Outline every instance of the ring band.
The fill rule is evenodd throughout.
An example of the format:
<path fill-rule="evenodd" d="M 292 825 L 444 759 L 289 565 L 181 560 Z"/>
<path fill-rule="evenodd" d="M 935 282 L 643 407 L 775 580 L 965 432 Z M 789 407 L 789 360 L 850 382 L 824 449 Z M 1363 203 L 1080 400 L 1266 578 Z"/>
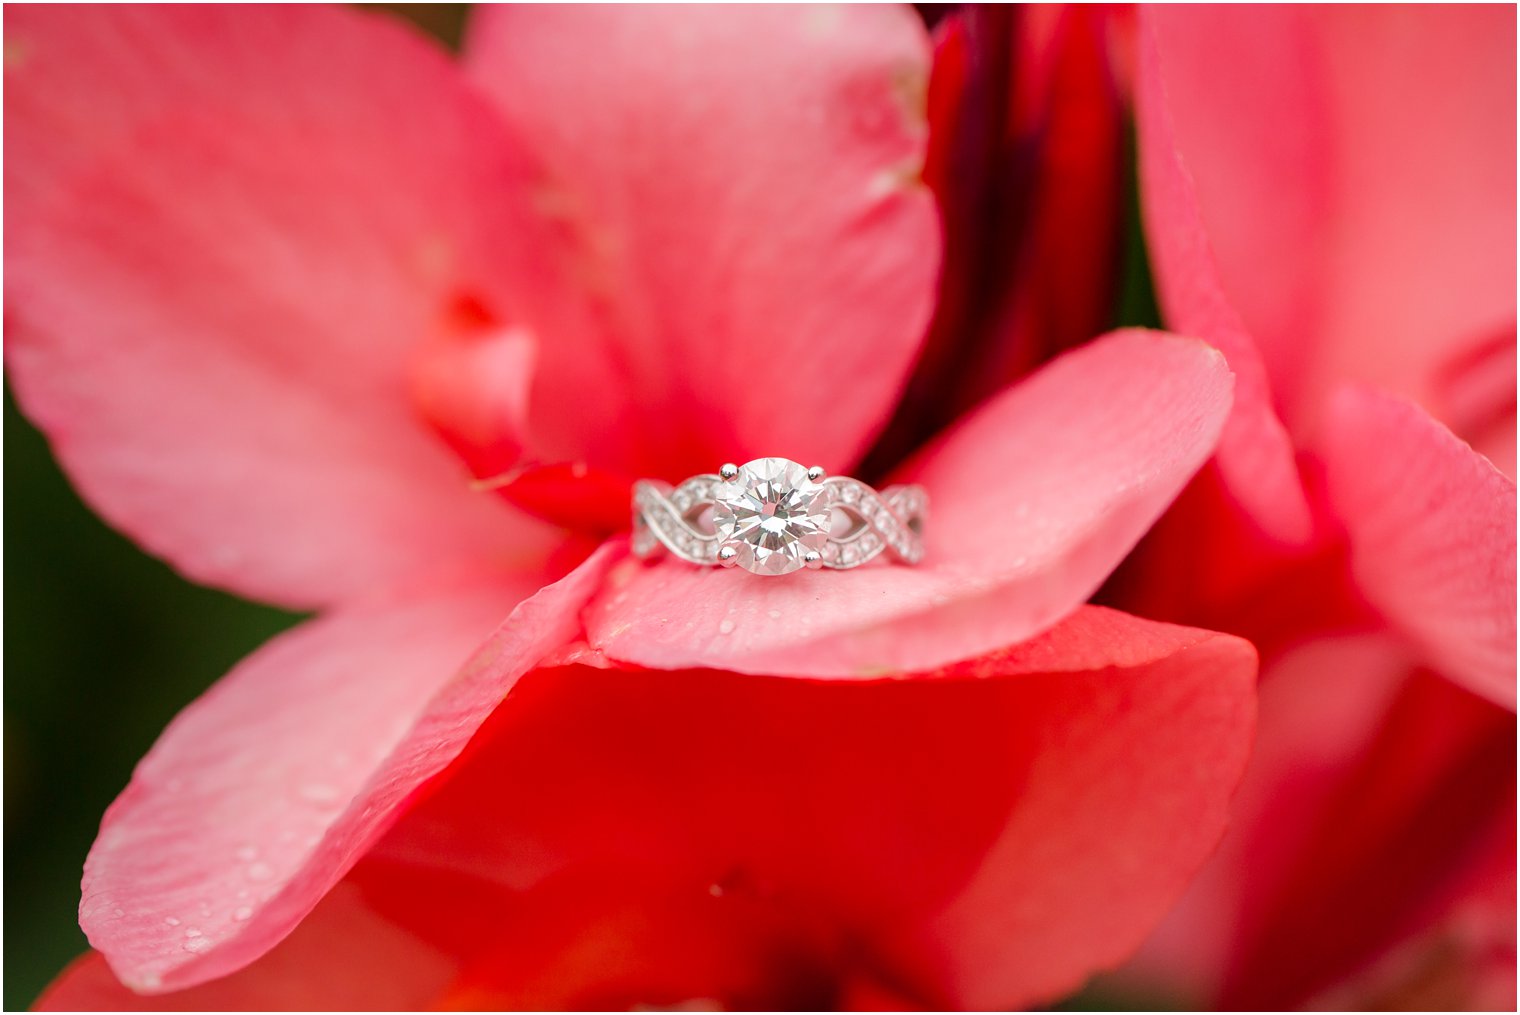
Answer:
<path fill-rule="evenodd" d="M 917 564 L 922 557 L 922 530 L 928 497 L 920 485 L 896 485 L 879 491 L 851 477 L 827 477 L 820 467 L 807 468 L 784 458 L 763 458 L 738 466 L 725 464 L 718 474 L 699 474 L 675 486 L 658 480 L 640 480 L 633 488 L 633 553 L 647 558 L 663 550 L 684 561 L 699 565 L 739 566 L 756 574 L 775 575 L 790 573 L 804 567 L 844 570 L 860 566 L 884 554 L 900 563 Z"/>

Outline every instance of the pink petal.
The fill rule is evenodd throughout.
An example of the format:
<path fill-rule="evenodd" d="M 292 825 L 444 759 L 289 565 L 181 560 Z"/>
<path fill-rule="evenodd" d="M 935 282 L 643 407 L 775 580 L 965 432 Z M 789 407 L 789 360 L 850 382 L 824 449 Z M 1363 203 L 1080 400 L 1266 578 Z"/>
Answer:
<path fill-rule="evenodd" d="M 543 168 L 529 200 L 561 229 L 560 246 L 540 258 L 537 283 L 525 297 L 530 323 L 543 340 L 529 408 L 530 431 L 540 460 L 587 462 L 593 470 L 677 480 L 727 461 L 777 454 L 841 469 L 857 458 L 887 416 L 917 353 L 930 311 L 940 251 L 934 200 L 919 178 L 924 156 L 929 41 L 912 11 L 894 8 L 695 8 L 482 7 L 475 15 L 467 52 L 471 71 Z"/>
<path fill-rule="evenodd" d="M 717 671 L 626 671 L 572 667 L 530 675 L 434 793 L 406 815 L 350 875 L 377 909 L 460 958 L 462 1003 L 485 1008 L 621 1008 L 709 997 L 738 1008 L 816 1007 L 871 982 L 930 1008 L 1018 1007 L 1048 1001 L 1131 948 L 1181 889 L 1223 831 L 1227 802 L 1247 755 L 1253 714 L 1254 652 L 1240 639 L 1148 622 L 1099 608 L 1084 608 L 1045 636 L 921 680 L 826 682 L 758 679 Z"/>
<path fill-rule="evenodd" d="M 1422 649 L 1431 665 L 1475 692 L 1513 710 L 1516 699 L 1516 485 L 1416 406 L 1373 391 L 1354 387 L 1341 391 L 1330 407 L 1322 452 L 1329 498 L 1350 539 L 1352 570 L 1365 597 Z"/>
<path fill-rule="evenodd" d="M 1516 385 L 1517 351 L 1515 326 L 1494 334 L 1487 342 L 1475 343 L 1467 355 L 1449 361 L 1436 380 L 1435 404 L 1441 407 L 1440 419 L 1447 427 L 1467 441 L 1512 480 L 1516 478 Z"/>
<path fill-rule="evenodd" d="M 1139 36 L 1139 70 L 1136 102 L 1144 218 L 1159 300 L 1167 323 L 1178 332 L 1203 338 L 1224 352 L 1237 379 L 1235 409 L 1220 441 L 1218 464 L 1224 484 L 1268 534 L 1285 543 L 1302 543 L 1311 534 L 1309 507 L 1296 470 L 1291 442 L 1273 407 L 1267 372 L 1255 343 L 1223 289 L 1212 240 L 1202 218 L 1193 174 L 1178 150 L 1169 67 L 1158 55 L 1155 34 L 1148 22 L 1155 14 L 1147 9 Z"/>
<path fill-rule="evenodd" d="M 1265 353 L 1274 388 L 1296 433 L 1311 429 L 1333 386 L 1347 378 L 1367 381 L 1417 400 L 1450 426 L 1453 421 L 1440 383 L 1448 369 L 1500 334 L 1513 335 L 1516 312 L 1516 116 L 1515 11 L 1504 7 L 1444 6 L 1368 8 L 1159 8 L 1147 13 L 1156 30 L 1176 148 L 1195 180 L 1198 207 L 1228 300 Z M 1162 289 L 1187 286 L 1187 277 L 1170 271 Z"/>
<path fill-rule="evenodd" d="M 486 321 L 475 321 L 475 326 L 447 329 L 422 349 L 414 375 L 414 394 L 419 410 L 470 466 L 475 475 L 491 481 L 517 467 L 526 437 L 527 398 L 538 346 L 533 337 L 520 328 L 490 327 Z"/>
<path fill-rule="evenodd" d="M 778 580 L 731 570 L 697 569 L 672 561 L 622 564 L 586 615 L 589 642 L 613 659 L 654 667 L 714 666 L 750 673 L 861 677 L 935 667 L 1031 637 L 1069 614 L 1097 588 L 1212 451 L 1230 404 L 1230 375 L 1218 353 L 1197 342 L 1140 330 L 1113 334 L 1066 355 L 974 413 L 921 458 L 905 477 L 925 484 L 931 496 L 924 563 L 917 567 L 876 565 L 849 572 L 800 572 Z"/>
<path fill-rule="evenodd" d="M 1408 672 L 1387 710 L 1374 713 L 1373 739 L 1358 739 L 1366 723 L 1347 724 L 1353 750 L 1338 752 L 1352 763 L 1335 768 L 1333 749 L 1311 748 L 1308 767 L 1277 767 L 1269 772 L 1267 813 L 1247 826 L 1257 846 L 1247 855 L 1245 906 L 1237 925 L 1239 936 L 1221 1002 L 1226 1009 L 1298 1007 L 1315 991 L 1353 973 L 1398 938 L 1433 896 L 1444 894 L 1461 875 L 1472 853 L 1515 799 L 1514 716 L 1441 679 Z M 1310 706 L 1273 717 L 1278 725 L 1301 725 Z M 1287 796 L 1299 813 L 1280 811 L 1275 795 Z M 1298 694 L 1323 694 L 1326 688 L 1300 685 Z"/>
<path fill-rule="evenodd" d="M 1370 961 L 1437 917 L 1429 909 L 1465 882 L 1496 821 L 1509 824 L 1513 871 L 1514 716 L 1432 674 L 1413 671 L 1396 638 L 1381 634 L 1310 640 L 1263 669 L 1259 729 L 1250 766 L 1231 810 L 1231 829 L 1220 849 L 1122 979 L 1167 990 L 1185 1007 L 1274 1010 L 1302 1005 L 1324 992 L 1355 983 Z"/>
<path fill-rule="evenodd" d="M 1393 638 L 1374 636 L 1311 639 L 1263 667 L 1256 734 L 1246 775 L 1232 803 L 1230 829 L 1217 851 L 1134 959 L 1118 974 L 1121 984 L 1174 995 L 1184 1007 L 1208 1008 L 1217 1002 L 1229 971 L 1245 949 L 1246 915 L 1267 905 L 1300 850 L 1314 848 L 1314 827 L 1322 815 L 1330 814 L 1337 785 L 1368 755 L 1381 723 L 1408 678 L 1408 658 Z"/>
<path fill-rule="evenodd" d="M 64 971 L 35 1004 L 36 1011 L 189 1011 L 416 1010 L 430 1008 L 456 971 L 450 957 L 404 929 L 394 925 L 365 906 L 358 888 L 339 884 L 285 941 L 251 966 L 215 982 L 168 994 L 140 995 L 120 984 L 99 952 L 86 955 Z"/>
<path fill-rule="evenodd" d="M 471 559 L 533 557 L 524 544 L 544 538 L 495 498 L 468 490 L 468 474 L 418 419 L 407 397 L 412 349 L 447 322 L 457 300 L 489 285 L 480 250 L 500 230 L 499 193 L 514 172 L 500 128 L 439 52 L 385 20 L 342 9 L 151 7 L 13 9 L 6 12 L 6 261 L 7 359 L 21 405 L 49 436 L 66 470 L 101 514 L 194 579 L 288 605 L 314 607 L 419 576 L 452 572 Z"/>
<path fill-rule="evenodd" d="M 564 579 L 512 607 L 535 587 L 522 577 L 510 583 L 471 584 L 431 596 L 353 608 L 311 622 L 269 643 L 178 717 L 135 771 L 132 784 L 110 809 L 86 865 L 80 923 L 128 987 L 151 992 L 190 986 L 239 969 L 274 946 L 299 922 L 390 821 L 411 792 L 446 765 L 524 671 L 579 630 L 575 613 L 602 578 L 604 552 Z"/>

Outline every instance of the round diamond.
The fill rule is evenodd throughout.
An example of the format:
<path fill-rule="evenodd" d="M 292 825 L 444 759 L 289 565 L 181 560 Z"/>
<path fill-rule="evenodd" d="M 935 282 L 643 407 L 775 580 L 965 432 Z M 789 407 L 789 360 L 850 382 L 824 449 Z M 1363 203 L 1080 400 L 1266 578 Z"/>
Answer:
<path fill-rule="evenodd" d="M 809 479 L 805 466 L 782 458 L 763 458 L 743 464 L 734 479 L 718 484 L 713 519 L 721 545 L 736 550 L 735 563 L 756 574 L 783 575 L 805 566 L 804 554 L 823 551 L 829 534 L 830 506 L 825 486 Z"/>

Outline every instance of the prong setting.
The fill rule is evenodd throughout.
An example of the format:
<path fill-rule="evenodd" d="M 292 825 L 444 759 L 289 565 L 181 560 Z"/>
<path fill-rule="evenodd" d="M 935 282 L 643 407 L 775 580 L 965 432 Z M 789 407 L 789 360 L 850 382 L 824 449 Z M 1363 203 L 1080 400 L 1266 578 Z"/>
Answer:
<path fill-rule="evenodd" d="M 827 475 L 826 471 L 822 466 L 814 465 L 807 470 L 808 479 L 816 483 L 821 481 Z"/>
<path fill-rule="evenodd" d="M 823 568 L 823 555 L 817 551 L 809 551 L 803 554 L 803 561 L 806 568 L 817 570 Z"/>
<path fill-rule="evenodd" d="M 718 551 L 717 558 L 720 565 L 726 567 L 732 567 L 736 565 L 738 556 L 738 552 L 733 546 L 723 546 Z"/>
<path fill-rule="evenodd" d="M 738 476 L 739 470 L 738 466 L 733 463 L 725 463 L 720 467 L 718 475 L 725 481 L 732 481 Z"/>

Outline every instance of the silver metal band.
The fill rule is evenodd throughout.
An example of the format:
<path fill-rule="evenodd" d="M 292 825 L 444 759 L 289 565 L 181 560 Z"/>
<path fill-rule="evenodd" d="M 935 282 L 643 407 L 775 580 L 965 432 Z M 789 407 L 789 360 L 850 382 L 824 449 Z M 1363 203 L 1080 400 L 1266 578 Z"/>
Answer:
<path fill-rule="evenodd" d="M 879 491 L 850 477 L 823 477 L 821 468 L 806 470 L 782 459 L 762 459 L 743 467 L 725 466 L 721 474 L 699 474 L 675 486 L 655 479 L 636 482 L 633 495 L 633 553 L 644 558 L 665 551 L 684 561 L 699 565 L 738 564 L 762 574 L 783 574 L 804 566 L 843 570 L 861 566 L 882 555 L 904 564 L 915 564 L 923 557 L 922 529 L 927 510 L 927 494 L 917 485 L 895 485 Z M 751 518 L 757 517 L 756 504 L 764 502 L 760 510 L 774 512 L 746 538 L 735 529 L 733 501 L 747 497 Z M 757 480 L 749 470 L 779 462 Z"/>

